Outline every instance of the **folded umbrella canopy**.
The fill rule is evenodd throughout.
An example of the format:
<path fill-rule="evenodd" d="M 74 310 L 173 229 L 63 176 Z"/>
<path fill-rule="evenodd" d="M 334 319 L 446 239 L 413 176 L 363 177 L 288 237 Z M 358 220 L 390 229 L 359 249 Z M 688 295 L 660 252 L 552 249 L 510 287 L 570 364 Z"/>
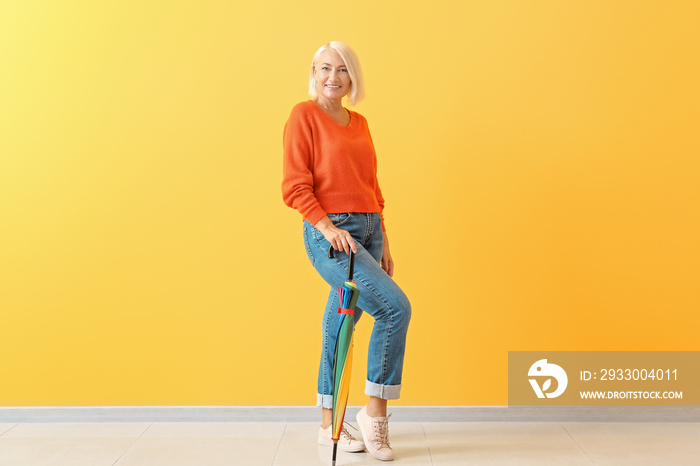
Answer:
<path fill-rule="evenodd" d="M 336 465 L 337 444 L 342 430 L 349 392 L 350 378 L 352 369 L 354 324 L 355 324 L 354 311 L 359 295 L 359 291 L 353 281 L 354 255 L 351 249 L 349 260 L 347 280 L 339 289 L 340 306 L 337 313 L 341 314 L 336 342 L 333 371 L 333 395 L 332 438 L 334 442 L 332 461 L 332 466 Z M 331 247 L 328 254 L 329 258 L 333 258 L 333 250 Z"/>

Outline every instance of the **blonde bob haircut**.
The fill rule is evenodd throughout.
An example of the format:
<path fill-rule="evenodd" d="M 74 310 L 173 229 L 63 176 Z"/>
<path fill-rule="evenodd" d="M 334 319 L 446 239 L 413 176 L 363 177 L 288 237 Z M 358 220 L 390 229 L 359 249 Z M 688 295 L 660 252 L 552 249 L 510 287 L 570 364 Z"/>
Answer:
<path fill-rule="evenodd" d="M 343 42 L 337 41 L 332 41 L 318 48 L 315 54 L 311 66 L 309 84 L 309 93 L 314 100 L 318 97 L 317 82 L 315 78 L 314 68 L 319 57 L 323 52 L 331 49 L 337 52 L 345 64 L 347 68 L 351 82 L 348 97 L 349 104 L 355 106 L 364 98 L 364 82 L 362 72 L 359 61 L 356 54 L 352 48 Z"/>

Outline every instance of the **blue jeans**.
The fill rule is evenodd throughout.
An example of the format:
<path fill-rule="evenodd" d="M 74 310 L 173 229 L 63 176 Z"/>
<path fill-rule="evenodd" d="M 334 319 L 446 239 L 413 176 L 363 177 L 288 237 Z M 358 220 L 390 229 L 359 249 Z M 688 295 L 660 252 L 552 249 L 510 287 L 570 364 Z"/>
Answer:
<path fill-rule="evenodd" d="M 353 278 L 360 292 L 355 313 L 356 324 L 364 311 L 375 319 L 368 352 L 366 394 L 384 399 L 398 399 L 400 395 L 406 336 L 411 313 L 410 304 L 405 294 L 380 266 L 383 249 L 383 238 L 379 213 L 341 213 L 328 215 L 335 226 L 349 232 L 357 245 Z M 332 408 L 333 393 L 332 368 L 340 314 L 336 312 L 339 306 L 338 288 L 346 281 L 349 256 L 343 251 L 334 251 L 334 258 L 328 258 L 329 243 L 320 231 L 304 220 L 304 238 L 307 254 L 313 266 L 331 287 L 322 322 L 323 344 L 318 379 L 317 405 L 326 408 Z"/>

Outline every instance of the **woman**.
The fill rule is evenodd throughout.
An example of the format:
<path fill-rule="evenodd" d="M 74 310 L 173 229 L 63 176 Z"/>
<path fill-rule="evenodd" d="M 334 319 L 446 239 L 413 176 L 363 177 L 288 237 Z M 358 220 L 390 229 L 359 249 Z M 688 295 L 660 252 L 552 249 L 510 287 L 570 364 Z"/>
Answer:
<path fill-rule="evenodd" d="M 356 253 L 354 279 L 360 291 L 355 316 L 356 322 L 364 311 L 376 319 L 369 346 L 366 391 L 370 401 L 356 416 L 365 444 L 355 439 L 344 428 L 338 447 L 347 451 L 363 451 L 365 446 L 376 457 L 383 460 L 394 460 L 388 437 L 387 399 L 399 399 L 407 328 L 411 315 L 410 302 L 392 279 L 394 266 L 385 229 L 383 217 L 384 200 L 377 181 L 376 155 L 366 120 L 359 114 L 343 107 L 342 100 L 347 95 L 350 104 L 355 105 L 362 99 L 364 91 L 361 69 L 354 51 L 343 42 L 330 42 L 319 49 L 314 56 L 309 81 L 309 92 L 313 100 L 296 104 L 284 128 L 284 173 L 282 188 L 285 204 L 300 211 L 304 218 L 303 231 L 306 250 L 311 263 L 331 287 L 330 293 L 323 317 L 323 347 L 318 379 L 317 405 L 322 407 L 322 422 L 319 434 L 319 444 L 331 444 L 332 394 L 332 371 L 335 340 L 339 322 L 337 289 L 343 284 L 346 277 L 350 250 Z M 328 258 L 328 252 L 331 247 L 337 251 L 345 251 Z"/>

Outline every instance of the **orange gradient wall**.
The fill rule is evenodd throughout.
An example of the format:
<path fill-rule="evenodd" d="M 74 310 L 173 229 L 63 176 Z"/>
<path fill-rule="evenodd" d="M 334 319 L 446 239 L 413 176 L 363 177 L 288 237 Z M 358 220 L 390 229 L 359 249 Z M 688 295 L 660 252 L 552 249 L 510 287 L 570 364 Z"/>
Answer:
<path fill-rule="evenodd" d="M 315 403 L 321 320 L 327 288 L 306 259 L 301 236 L 301 216 L 281 203 L 281 131 L 292 106 L 306 97 L 308 66 L 315 49 L 328 40 L 342 40 L 356 48 L 365 71 L 368 98 L 355 109 L 367 117 L 378 153 L 380 182 L 387 201 L 385 214 L 398 280 L 413 304 L 402 396 L 403 405 L 506 405 L 508 350 L 699 350 L 700 165 L 697 2 L 603 1 L 390 2 L 360 1 L 339 5 L 300 1 L 100 2 L 69 0 L 0 3 L 0 405 L 307 405 Z M 351 404 L 362 404 L 366 350 L 372 321 L 367 316 L 358 324 Z"/>

